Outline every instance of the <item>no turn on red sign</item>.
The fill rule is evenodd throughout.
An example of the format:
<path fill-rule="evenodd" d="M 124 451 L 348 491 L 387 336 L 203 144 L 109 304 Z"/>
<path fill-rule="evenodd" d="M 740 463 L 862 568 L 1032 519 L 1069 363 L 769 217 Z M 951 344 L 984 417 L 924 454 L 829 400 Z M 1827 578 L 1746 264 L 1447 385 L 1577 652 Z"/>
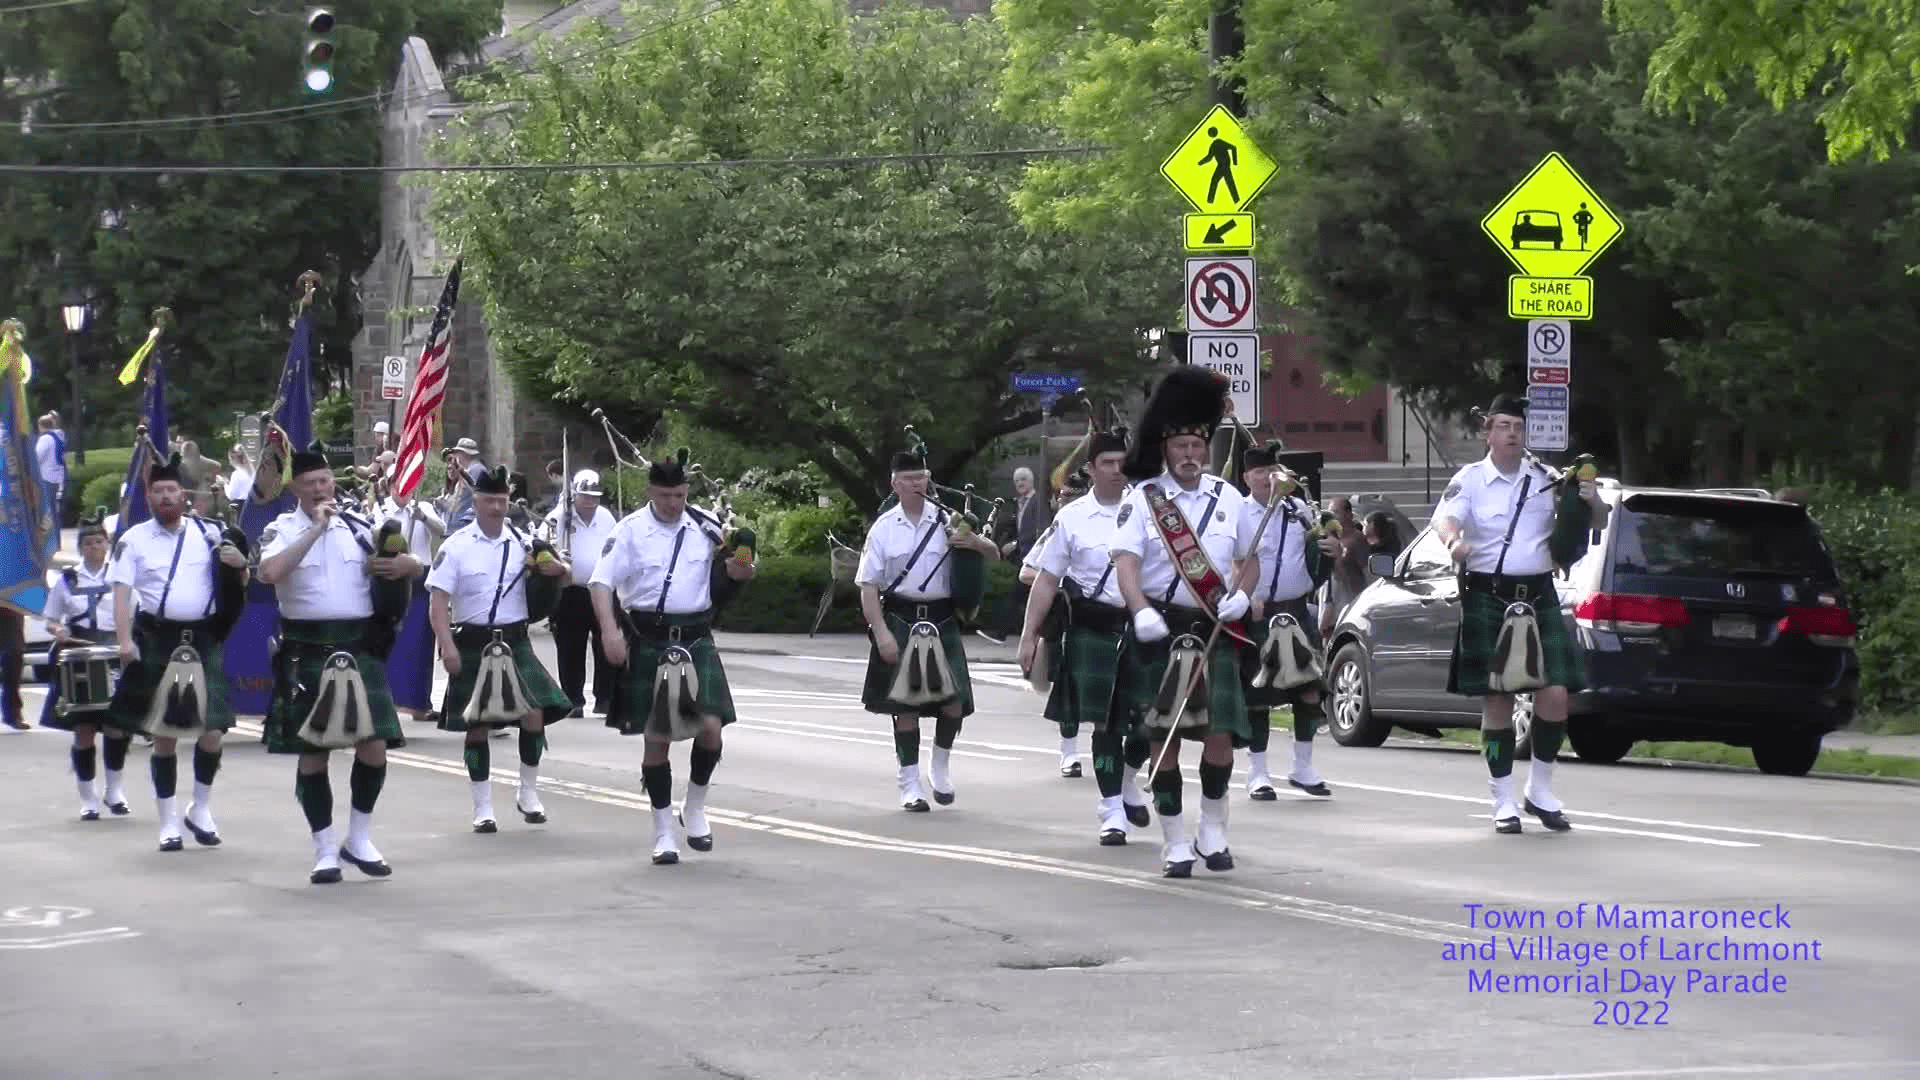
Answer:
<path fill-rule="evenodd" d="M 1254 260 L 1250 258 L 1203 258 L 1186 259 L 1187 331 L 1195 334 L 1252 331 L 1256 328 L 1256 281 Z"/>

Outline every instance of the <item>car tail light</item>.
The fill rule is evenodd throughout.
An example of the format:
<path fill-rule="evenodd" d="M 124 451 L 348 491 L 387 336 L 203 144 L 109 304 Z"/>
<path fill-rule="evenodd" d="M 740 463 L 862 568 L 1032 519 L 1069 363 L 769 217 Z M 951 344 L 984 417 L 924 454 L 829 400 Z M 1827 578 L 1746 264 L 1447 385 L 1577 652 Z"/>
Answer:
<path fill-rule="evenodd" d="M 1685 626 L 1691 621 L 1685 602 L 1675 598 L 1602 592 L 1594 594 L 1582 600 L 1575 608 L 1575 617 L 1580 623 L 1602 631 L 1631 634 L 1649 633 L 1663 626 Z"/>
<path fill-rule="evenodd" d="M 1842 647 L 1852 645 L 1857 635 L 1857 625 L 1851 613 L 1841 606 L 1797 606 L 1790 609 L 1788 615 L 1777 622 L 1777 629 L 1781 634 L 1792 633 L 1804 635 L 1814 644 Z"/>

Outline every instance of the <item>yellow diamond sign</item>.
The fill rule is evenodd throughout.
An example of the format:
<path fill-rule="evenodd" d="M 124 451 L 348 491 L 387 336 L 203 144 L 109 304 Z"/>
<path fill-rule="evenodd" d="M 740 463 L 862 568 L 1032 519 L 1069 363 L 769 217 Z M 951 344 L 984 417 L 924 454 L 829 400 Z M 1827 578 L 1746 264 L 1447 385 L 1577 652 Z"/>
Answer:
<path fill-rule="evenodd" d="M 1160 172 L 1198 212 L 1221 214 L 1238 212 L 1256 196 L 1277 171 L 1277 164 L 1254 145 L 1236 118 L 1225 108 L 1216 104 L 1163 163 Z"/>
<path fill-rule="evenodd" d="M 1617 218 L 1558 153 L 1549 153 L 1481 222 L 1483 230 L 1526 276 L 1542 278 L 1570 278 L 1579 276 L 1623 231 Z"/>

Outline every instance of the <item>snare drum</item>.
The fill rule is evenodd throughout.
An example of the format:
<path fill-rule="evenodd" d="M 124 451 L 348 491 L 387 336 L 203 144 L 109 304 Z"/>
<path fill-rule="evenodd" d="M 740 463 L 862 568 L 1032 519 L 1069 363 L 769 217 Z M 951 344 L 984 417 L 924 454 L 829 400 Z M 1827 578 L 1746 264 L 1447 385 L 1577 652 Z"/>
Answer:
<path fill-rule="evenodd" d="M 62 717 L 74 713 L 101 712 L 108 708 L 117 685 L 122 663 L 116 646 L 70 646 L 61 650 L 59 656 L 60 699 L 55 709 Z"/>

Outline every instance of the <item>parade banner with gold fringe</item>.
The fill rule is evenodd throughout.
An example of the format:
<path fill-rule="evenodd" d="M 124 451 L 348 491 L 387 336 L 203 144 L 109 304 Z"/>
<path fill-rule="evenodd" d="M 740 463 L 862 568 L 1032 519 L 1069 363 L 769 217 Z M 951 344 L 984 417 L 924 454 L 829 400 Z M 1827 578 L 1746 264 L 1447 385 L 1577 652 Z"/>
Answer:
<path fill-rule="evenodd" d="M 25 385 L 32 373 L 32 361 L 24 349 L 25 327 L 19 320 L 10 319 L 0 326 L 0 569 L 0 605 L 31 618 L 39 616 L 47 599 L 46 573 L 59 539 L 55 491 L 40 480 L 34 446 L 37 433 L 27 404 Z"/>
<path fill-rule="evenodd" d="M 169 420 L 166 396 L 166 350 L 154 351 L 159 339 L 172 320 L 171 310 L 162 306 L 153 312 L 153 326 L 146 341 L 129 364 L 130 369 L 139 371 L 141 362 L 153 353 L 152 362 L 145 367 L 146 384 L 135 441 L 117 506 L 118 516 L 113 536 L 116 541 L 129 528 L 151 518 L 146 496 L 146 477 L 152 466 L 167 461 L 169 441 Z"/>

